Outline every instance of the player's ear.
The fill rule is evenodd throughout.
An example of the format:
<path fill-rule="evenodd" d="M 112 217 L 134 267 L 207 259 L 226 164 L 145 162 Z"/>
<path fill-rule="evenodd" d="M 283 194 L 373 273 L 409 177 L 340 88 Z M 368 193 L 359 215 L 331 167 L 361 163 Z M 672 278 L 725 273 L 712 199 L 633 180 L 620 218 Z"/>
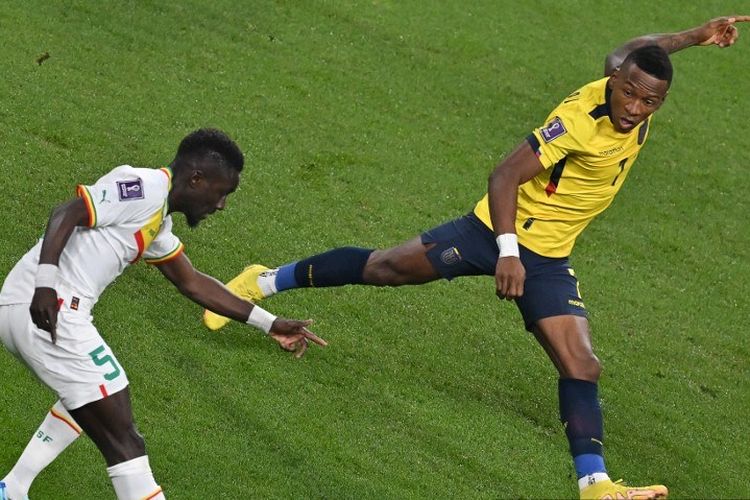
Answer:
<path fill-rule="evenodd" d="M 610 76 L 607 82 L 607 87 L 610 91 L 614 89 L 614 84 L 616 80 L 619 75 L 619 70 L 620 72 L 619 66 Z"/>
<path fill-rule="evenodd" d="M 205 175 L 203 171 L 198 169 L 196 169 L 191 172 L 188 183 L 191 187 L 195 187 L 205 180 Z"/>

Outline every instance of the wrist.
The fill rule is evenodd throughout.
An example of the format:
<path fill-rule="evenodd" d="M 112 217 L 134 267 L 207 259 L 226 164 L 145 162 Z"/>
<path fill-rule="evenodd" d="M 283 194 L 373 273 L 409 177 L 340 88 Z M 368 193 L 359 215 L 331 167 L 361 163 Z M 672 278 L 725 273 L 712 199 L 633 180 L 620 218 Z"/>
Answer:
<path fill-rule="evenodd" d="M 37 271 L 35 278 L 35 288 L 55 288 L 56 286 L 59 269 L 57 265 L 49 264 L 38 264 Z"/>
<path fill-rule="evenodd" d="M 515 233 L 505 233 L 497 236 L 496 239 L 499 251 L 499 258 L 508 257 L 510 256 L 519 257 L 519 250 L 517 236 Z"/>
<path fill-rule="evenodd" d="M 263 331 L 264 333 L 269 334 L 273 324 L 277 317 L 257 305 L 255 305 L 251 311 L 246 323 Z"/>

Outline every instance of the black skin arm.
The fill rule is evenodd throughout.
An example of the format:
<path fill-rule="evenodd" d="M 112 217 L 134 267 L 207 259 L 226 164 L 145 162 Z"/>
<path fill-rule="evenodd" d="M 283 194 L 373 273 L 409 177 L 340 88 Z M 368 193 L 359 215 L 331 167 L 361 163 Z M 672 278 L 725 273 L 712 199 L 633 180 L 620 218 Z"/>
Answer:
<path fill-rule="evenodd" d="M 632 39 L 616 49 L 607 56 L 605 62 L 604 75 L 609 76 L 619 67 L 630 52 L 646 45 L 658 45 L 670 54 L 692 46 L 701 45 L 716 45 L 723 49 L 735 43 L 739 35 L 735 22 L 750 22 L 750 16 L 729 16 L 713 19 L 702 25 L 681 32 L 662 34 L 649 34 Z"/>
<path fill-rule="evenodd" d="M 77 198 L 57 206 L 51 213 L 44 236 L 39 260 L 39 264 L 47 264 L 58 265 L 60 256 L 71 235 L 76 227 L 88 225 L 89 219 L 89 214 L 83 198 Z M 37 327 L 50 332 L 52 341 L 56 343 L 56 333 L 55 329 L 57 321 L 58 305 L 58 299 L 56 291 L 52 288 L 44 287 L 35 289 L 30 308 L 31 319 Z"/>
<path fill-rule="evenodd" d="M 491 221 L 496 235 L 516 232 L 515 223 L 517 208 L 518 187 L 533 178 L 544 170 L 543 166 L 527 141 L 524 141 L 494 169 L 488 180 L 488 198 Z M 498 259 L 495 276 L 496 280 L 496 292 L 499 297 L 510 300 L 520 297 L 523 293 L 523 286 L 525 278 L 525 270 L 518 257 L 509 256 Z"/>
<path fill-rule="evenodd" d="M 235 295 L 220 282 L 214 278 L 195 269 L 186 254 L 182 253 L 175 258 L 162 264 L 157 264 L 157 268 L 169 281 L 173 283 L 181 294 L 205 308 L 221 315 L 245 323 L 255 305 Z M 322 347 L 328 344 L 306 328 L 311 324 L 311 320 L 301 321 L 277 317 L 273 324 L 269 334 L 279 344 L 282 349 L 295 352 L 296 357 L 301 357 L 307 349 L 309 339 Z"/>
<path fill-rule="evenodd" d="M 242 322 L 246 321 L 254 306 L 251 302 L 246 301 L 233 294 L 220 282 L 214 278 L 201 272 L 194 268 L 188 257 L 183 253 L 174 259 L 162 264 L 155 265 L 159 270 L 169 281 L 173 283 L 181 294 L 205 308 L 223 316 Z"/>

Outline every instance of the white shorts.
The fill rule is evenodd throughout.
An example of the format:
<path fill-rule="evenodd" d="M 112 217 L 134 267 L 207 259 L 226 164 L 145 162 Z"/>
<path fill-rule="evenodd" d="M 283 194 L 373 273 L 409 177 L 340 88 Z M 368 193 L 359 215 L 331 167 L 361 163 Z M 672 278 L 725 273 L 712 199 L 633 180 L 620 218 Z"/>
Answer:
<path fill-rule="evenodd" d="M 118 392 L 128 386 L 128 380 L 125 372 L 106 343 L 93 325 L 89 307 L 86 300 L 74 297 L 71 293 L 58 289 L 58 297 L 64 300 L 58 314 L 56 330 L 57 344 L 52 344 L 50 333 L 36 327 L 30 317 L 29 304 L 0 305 L 0 338 L 7 349 L 20 359 L 49 387 L 56 392 L 66 409 L 73 410 Z"/>

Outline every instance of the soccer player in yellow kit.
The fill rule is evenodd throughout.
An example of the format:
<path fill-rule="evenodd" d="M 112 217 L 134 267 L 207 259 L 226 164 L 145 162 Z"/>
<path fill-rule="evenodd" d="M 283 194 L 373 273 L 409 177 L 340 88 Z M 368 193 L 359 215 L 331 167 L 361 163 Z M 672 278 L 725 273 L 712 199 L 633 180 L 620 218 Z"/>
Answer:
<path fill-rule="evenodd" d="M 666 486 L 631 487 L 609 480 L 602 452 L 603 426 L 597 385 L 601 370 L 600 362 L 593 352 L 586 309 L 578 289 L 578 282 L 568 260 L 578 234 L 600 213 L 607 208 L 622 185 L 647 138 L 652 114 L 664 103 L 672 78 L 672 67 L 668 54 L 695 45 L 731 46 L 737 39 L 736 22 L 750 21 L 750 15 L 714 19 L 698 27 L 679 33 L 643 36 L 630 41 L 606 57 L 605 77 L 586 85 L 569 95 L 527 139 L 496 167 L 489 178 L 488 193 L 469 214 L 435 228 L 399 246 L 384 250 L 343 247 L 273 269 L 253 264 L 227 285 L 236 293 L 256 301 L 280 291 L 303 287 L 321 287 L 357 284 L 388 286 L 425 283 L 436 279 L 470 275 L 495 275 L 497 296 L 516 302 L 528 329 L 542 345 L 559 372 L 560 418 L 564 425 L 577 474 L 581 498 L 665 498 L 668 493 Z M 221 328 L 226 320 L 207 310 L 203 322 L 211 329 Z"/>

